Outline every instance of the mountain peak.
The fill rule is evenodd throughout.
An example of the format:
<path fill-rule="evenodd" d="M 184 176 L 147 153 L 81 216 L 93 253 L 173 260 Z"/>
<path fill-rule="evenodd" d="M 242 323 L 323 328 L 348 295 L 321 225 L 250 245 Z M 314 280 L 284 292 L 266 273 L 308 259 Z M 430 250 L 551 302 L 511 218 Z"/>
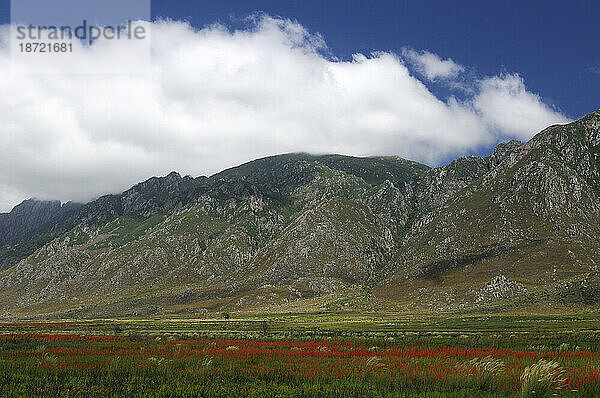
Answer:
<path fill-rule="evenodd" d="M 61 202 L 57 200 L 40 200 L 36 198 L 31 198 L 25 200 L 19 204 L 13 207 L 13 209 L 7 214 L 19 215 L 24 214 L 33 210 L 37 208 L 38 209 L 46 211 L 50 211 L 52 209 L 61 208 Z"/>
<path fill-rule="evenodd" d="M 5 245 L 11 245 L 26 240 L 29 236 L 48 231 L 58 222 L 62 221 L 74 214 L 82 205 L 69 202 L 63 206 L 59 200 L 39 200 L 35 198 L 31 198 L 22 202 L 16 206 L 8 213 L 0 214 L 0 246 Z"/>

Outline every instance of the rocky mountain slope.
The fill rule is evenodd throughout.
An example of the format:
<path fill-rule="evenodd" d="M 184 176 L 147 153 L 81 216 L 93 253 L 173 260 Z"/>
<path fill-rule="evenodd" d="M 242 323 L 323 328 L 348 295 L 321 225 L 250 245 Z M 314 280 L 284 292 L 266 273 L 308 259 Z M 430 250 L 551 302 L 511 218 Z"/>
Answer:
<path fill-rule="evenodd" d="M 408 311 L 498 311 L 517 308 L 569 309 L 594 306 L 600 302 L 600 279 L 597 272 L 600 254 L 600 111 L 568 125 L 549 127 L 524 144 L 514 141 L 499 145 L 491 156 L 462 158 L 437 169 L 395 157 L 358 158 L 335 155 L 290 154 L 259 159 L 209 177 L 182 177 L 175 173 L 138 184 L 120 195 L 109 195 L 87 204 L 66 220 L 57 220 L 47 233 L 25 243 L 30 252 L 21 250 L 22 260 L 0 273 L 0 313 L 19 315 L 126 316 L 231 310 L 280 311 L 366 310 L 381 309 Z"/>
<path fill-rule="evenodd" d="M 76 203 L 68 202 L 63 205 L 58 201 L 43 201 L 35 199 L 28 199 L 13 208 L 10 213 L 0 213 L 0 248 L 5 247 L 0 258 L 0 269 L 5 268 L 13 264 L 24 256 L 17 251 L 8 249 L 9 246 L 20 245 L 24 247 L 26 242 L 30 241 L 50 231 L 54 226 L 63 222 L 75 214 L 80 209 L 82 205 Z"/>

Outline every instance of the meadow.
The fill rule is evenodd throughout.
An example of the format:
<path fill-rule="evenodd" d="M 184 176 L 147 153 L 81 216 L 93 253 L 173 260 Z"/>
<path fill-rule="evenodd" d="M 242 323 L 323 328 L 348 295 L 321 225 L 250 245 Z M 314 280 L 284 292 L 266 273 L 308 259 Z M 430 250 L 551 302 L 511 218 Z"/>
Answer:
<path fill-rule="evenodd" d="M 600 396 L 600 350 L 598 328 L 600 321 L 596 316 L 527 316 L 369 317 L 289 314 L 268 318 L 258 316 L 233 319 L 169 319 L 21 322 L 0 323 L 0 396 L 59 396 L 63 397 L 112 396 L 259 397 L 314 396 L 343 397 L 367 396 L 384 397 L 483 397 Z"/>

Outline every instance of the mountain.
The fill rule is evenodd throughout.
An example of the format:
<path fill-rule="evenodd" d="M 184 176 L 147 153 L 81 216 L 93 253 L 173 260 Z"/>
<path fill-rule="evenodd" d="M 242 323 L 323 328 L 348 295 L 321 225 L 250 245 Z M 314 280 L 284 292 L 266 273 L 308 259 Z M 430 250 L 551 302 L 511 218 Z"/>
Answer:
<path fill-rule="evenodd" d="M 80 204 L 69 202 L 63 205 L 58 201 L 43 201 L 35 199 L 28 199 L 13 208 L 11 212 L 7 213 L 0 213 L 0 248 L 4 247 L 3 255 L 0 259 L 0 269 L 5 268 L 10 265 L 19 260 L 19 254 L 13 252 L 6 247 L 21 244 L 22 244 L 48 232 L 57 224 L 63 222 L 74 214 L 81 208 Z"/>
<path fill-rule="evenodd" d="M 600 151 L 600 110 L 575 122 L 546 128 L 525 144 L 516 141 L 500 144 L 489 157 L 464 157 L 438 169 L 395 157 L 360 158 L 336 155 L 291 154 L 262 158 L 208 177 L 182 177 L 176 173 L 148 180 L 118 195 L 108 195 L 85 205 L 66 220 L 58 220 L 45 236 L 25 242 L 30 249 L 17 264 L 0 272 L 0 311 L 21 316 L 44 314 L 51 316 L 127 316 L 231 310 L 256 311 L 366 311 L 380 309 L 399 311 L 504 311 L 516 308 L 572 311 L 577 308 L 595 308 L 600 302 Z"/>
<path fill-rule="evenodd" d="M 600 296 L 597 268 L 600 263 L 600 113 L 596 112 L 572 124 L 547 128 L 525 144 L 497 148 L 492 158 L 502 149 L 504 161 L 495 162 L 487 173 L 446 202 L 443 206 L 420 220 L 405 238 L 404 247 L 397 260 L 401 265 L 400 269 L 386 285 L 390 287 L 386 294 L 393 297 L 395 291 L 407 289 L 413 293 L 404 298 L 413 305 L 444 308 L 455 303 L 483 306 L 496 304 L 503 299 L 511 299 L 511 306 L 552 301 L 568 305 L 596 304 Z M 488 280 L 484 285 L 473 283 Z"/>

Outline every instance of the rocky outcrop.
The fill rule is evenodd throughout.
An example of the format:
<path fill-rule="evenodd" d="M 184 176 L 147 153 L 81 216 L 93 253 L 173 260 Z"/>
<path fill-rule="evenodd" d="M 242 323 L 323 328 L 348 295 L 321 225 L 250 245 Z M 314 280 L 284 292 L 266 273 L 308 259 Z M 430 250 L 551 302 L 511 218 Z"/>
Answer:
<path fill-rule="evenodd" d="M 14 207 L 10 213 L 4 213 L 0 214 L 0 246 L 13 245 L 33 238 L 49 230 L 54 225 L 63 221 L 73 215 L 80 209 L 81 205 L 76 203 L 68 202 L 63 205 L 58 201 L 43 201 L 35 199 L 29 199 Z"/>

